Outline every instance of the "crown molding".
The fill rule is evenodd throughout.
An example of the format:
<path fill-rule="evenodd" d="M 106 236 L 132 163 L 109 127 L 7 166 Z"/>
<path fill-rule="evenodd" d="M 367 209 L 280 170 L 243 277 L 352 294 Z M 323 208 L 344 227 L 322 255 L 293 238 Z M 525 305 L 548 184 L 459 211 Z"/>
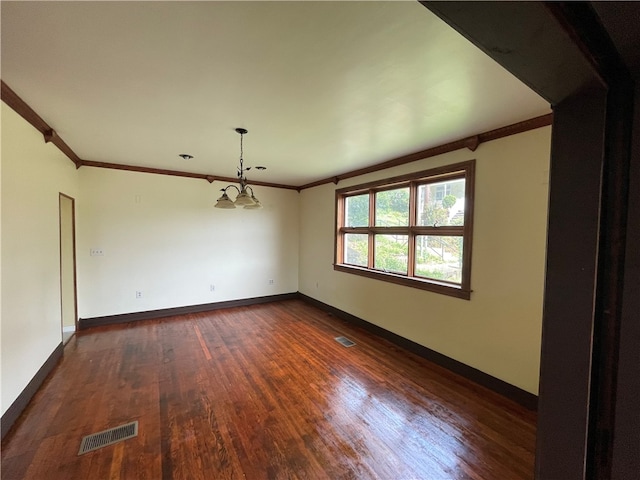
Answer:
<path fill-rule="evenodd" d="M 298 186 L 251 180 L 252 185 L 295 190 L 299 191 L 328 183 L 337 184 L 339 181 L 409 163 L 438 155 L 465 148 L 475 152 L 479 144 L 546 126 L 551 125 L 553 118 L 553 113 L 533 118 L 434 147 L 396 158 L 374 165 Z M 209 182 L 220 181 L 238 183 L 238 178 L 207 174 L 105 162 L 101 162 L 81 159 L 47 123 L 3 81 L 1 81 L 1 96 L 3 101 L 20 115 L 42 134 L 46 143 L 53 143 L 79 168 L 83 166 L 174 176 L 199 179 L 203 179 Z"/>
<path fill-rule="evenodd" d="M 474 152 L 480 144 L 546 126 L 551 125 L 553 120 L 553 113 L 548 114 L 543 115 L 468 137 L 403 156 L 374 165 L 351 171 L 335 176 L 330 177 L 300 186 L 298 190 L 302 190 L 329 183 L 337 184 L 339 181 L 358 176 L 402 165 L 435 156 L 466 148 Z"/>
<path fill-rule="evenodd" d="M 78 156 L 48 124 L 2 80 L 0 80 L 0 96 L 5 103 L 20 115 L 43 135 L 45 143 L 54 143 L 78 168 L 82 161 Z"/>
<path fill-rule="evenodd" d="M 238 182 L 238 178 L 206 174 L 139 166 L 88 160 L 81 159 L 64 141 L 50 125 L 46 122 L 2 80 L 0 80 L 1 88 L 0 94 L 2 101 L 15 111 L 43 135 L 45 143 L 53 143 L 79 168 L 83 166 L 165 175 L 201 179 L 206 180 L 210 183 L 217 181 L 222 181 L 234 183 Z M 252 180 L 250 185 L 255 185 L 276 188 L 298 190 L 298 187 L 289 185 L 267 182 L 256 181 Z"/>
<path fill-rule="evenodd" d="M 234 177 L 219 176 L 215 175 L 181 171 L 131 165 L 105 162 L 101 162 L 89 160 L 81 160 L 80 166 L 82 166 L 111 169 L 163 175 L 184 177 L 207 180 L 210 184 L 215 181 L 219 181 L 235 183 L 239 183 L 238 178 Z M 289 185 L 268 182 L 256 181 L 252 179 L 250 183 L 253 187 L 253 185 L 285 189 L 297 190 L 297 187 Z"/>

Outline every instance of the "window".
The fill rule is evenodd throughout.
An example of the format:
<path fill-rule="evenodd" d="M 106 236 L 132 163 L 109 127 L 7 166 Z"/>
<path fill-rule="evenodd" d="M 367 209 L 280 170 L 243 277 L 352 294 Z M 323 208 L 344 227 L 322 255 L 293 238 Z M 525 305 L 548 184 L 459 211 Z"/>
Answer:
<path fill-rule="evenodd" d="M 466 299 L 470 298 L 470 282 L 475 160 L 343 189 L 336 190 L 336 244 L 334 268 L 339 271 L 356 274 Z"/>

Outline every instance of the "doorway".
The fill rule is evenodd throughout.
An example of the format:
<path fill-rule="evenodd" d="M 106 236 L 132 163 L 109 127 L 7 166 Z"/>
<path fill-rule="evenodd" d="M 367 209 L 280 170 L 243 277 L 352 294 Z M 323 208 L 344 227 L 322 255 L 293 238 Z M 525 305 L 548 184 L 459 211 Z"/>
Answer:
<path fill-rule="evenodd" d="M 60 261 L 61 314 L 62 341 L 65 345 L 76 332 L 77 323 L 76 266 L 75 243 L 75 199 L 62 193 L 59 193 Z"/>

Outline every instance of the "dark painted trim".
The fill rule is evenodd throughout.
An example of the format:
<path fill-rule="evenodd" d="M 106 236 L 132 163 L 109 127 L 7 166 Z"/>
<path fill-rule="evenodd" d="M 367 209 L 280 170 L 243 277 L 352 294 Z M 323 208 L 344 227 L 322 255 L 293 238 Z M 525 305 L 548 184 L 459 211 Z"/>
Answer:
<path fill-rule="evenodd" d="M 51 126 L 44 121 L 33 109 L 4 82 L 0 80 L 0 94 L 2 101 L 11 108 L 43 135 L 45 143 L 53 143 L 79 168 L 83 166 L 112 169 L 164 175 L 203 179 L 211 183 L 216 180 L 234 183 L 238 182 L 237 178 L 181 171 L 103 162 L 81 159 L 64 141 Z M 299 191 L 299 187 L 275 183 L 252 180 L 252 185 L 295 190 Z"/>
<path fill-rule="evenodd" d="M 430 361 L 518 403 L 531 410 L 537 410 L 537 397 L 532 394 L 476 369 L 414 342 L 348 313 L 299 292 L 189 306 L 84 319 L 79 320 L 80 329 L 84 330 L 93 327 L 187 314 L 294 299 L 300 299 L 370 332 Z M 1 423 L 1 434 L 3 439 L 24 410 L 47 377 L 53 370 L 63 355 L 64 345 L 60 343 L 18 397 L 2 416 Z"/>
<path fill-rule="evenodd" d="M 544 4 L 580 49 L 607 86 L 604 132 L 604 156 L 601 162 L 602 182 L 600 188 L 601 195 L 598 234 L 598 255 L 592 349 L 587 447 L 586 478 L 609 479 L 612 475 L 613 453 L 612 445 L 615 439 L 618 362 L 623 303 L 627 225 L 627 216 L 634 96 L 633 78 L 590 2 L 549 2 Z M 640 39 L 636 34 L 636 45 Z"/>
<path fill-rule="evenodd" d="M 550 113 L 496 129 L 461 139 L 407 155 L 389 160 L 384 162 L 306 184 L 298 187 L 298 191 L 329 183 L 337 184 L 339 181 L 366 174 L 379 171 L 417 161 L 427 158 L 466 148 L 473 152 L 480 144 L 543 127 L 551 125 L 554 114 Z"/>
<path fill-rule="evenodd" d="M 320 180 L 300 186 L 296 186 L 252 180 L 250 184 L 261 186 L 301 191 L 301 190 L 328 183 L 337 183 L 342 180 L 386 169 L 464 148 L 475 151 L 479 144 L 546 126 L 551 125 L 554 114 L 550 113 L 513 124 L 417 152 L 367 167 Z M 2 100 L 44 135 L 45 142 L 52 142 L 75 163 L 77 168 L 84 166 L 174 176 L 207 180 L 210 184 L 214 181 L 237 182 L 237 178 L 198 173 L 96 161 L 80 159 L 75 153 L 41 117 L 9 87 L 2 81 Z"/>
<path fill-rule="evenodd" d="M 640 37 L 635 29 L 629 27 L 640 10 L 606 6 L 606 2 L 447 2 L 420 2 L 553 105 L 554 112 L 550 174 L 546 280 L 544 296 L 535 479 L 611 479 L 611 461 L 615 446 L 615 408 L 621 396 L 631 393 L 628 386 L 617 383 L 618 356 L 624 284 L 626 219 L 626 189 L 635 187 L 627 175 L 631 124 L 629 112 L 633 105 L 628 70 L 611 40 L 615 39 L 635 54 Z M 610 11 L 609 25 L 593 9 Z M 627 58 L 631 67 L 637 66 L 637 57 L 632 55 Z M 578 210 L 580 215 L 567 215 Z"/>
<path fill-rule="evenodd" d="M 282 294 L 234 300 L 212 303 L 162 309 L 98 317 L 79 319 L 79 329 L 84 330 L 94 327 L 117 324 L 181 315 L 197 313 L 235 307 L 266 303 L 294 299 L 298 298 L 298 293 L 286 293 Z"/>
<path fill-rule="evenodd" d="M 220 181 L 234 183 L 238 183 L 238 178 L 198 173 L 164 169 L 123 164 L 100 162 L 89 160 L 81 160 L 78 168 L 82 166 L 120 170 L 163 175 L 184 177 L 188 178 L 203 179 L 211 183 L 215 181 Z M 251 179 L 251 185 L 261 186 L 293 190 L 298 190 L 298 187 L 282 184 L 269 182 L 265 182 Z"/>
<path fill-rule="evenodd" d="M 551 15 L 548 6 L 549 2 L 493 2 L 489 1 L 473 2 L 427 1 L 420 0 L 420 3 L 516 77 L 545 99 L 553 106 L 600 79 L 594 73 L 588 60 L 585 59 L 579 46 L 574 44 L 567 33 Z"/>
<path fill-rule="evenodd" d="M 0 94 L 3 101 L 42 134 L 46 143 L 52 142 L 55 145 L 79 168 L 81 160 L 78 156 L 48 124 L 3 81 L 0 81 Z"/>
<path fill-rule="evenodd" d="M 640 129 L 636 128 L 633 133 L 633 145 L 629 184 L 637 187 L 630 189 L 627 220 L 627 249 L 625 257 L 624 280 L 624 292 L 620 333 L 619 364 L 617 379 L 617 399 L 615 413 L 616 417 L 615 434 L 613 438 L 612 480 L 630 479 L 636 477 L 640 471 L 640 415 L 638 411 L 638 399 L 640 399 L 640 352 L 638 348 L 640 341 L 640 266 L 640 250 L 636 247 L 640 242 L 640 178 Z M 633 124 L 640 125 L 640 83 L 635 84 L 635 110 Z"/>
<path fill-rule="evenodd" d="M 0 421 L 1 438 L 4 439 L 6 435 L 19 417 L 28 405 L 30 401 L 47 377 L 54 369 L 63 355 L 64 348 L 61 342 L 54 350 L 35 375 L 3 415 Z"/>
<path fill-rule="evenodd" d="M 481 371 L 412 341 L 337 308 L 298 292 L 300 299 L 337 317 L 349 322 L 393 343 L 400 347 L 451 371 L 469 380 L 512 400 L 528 409 L 533 411 L 537 410 L 537 396 Z"/>
<path fill-rule="evenodd" d="M 545 479 L 565 478 L 588 479 L 585 470 L 590 401 L 593 342 L 597 286 L 596 282 L 599 241 L 601 180 L 604 143 L 603 131 L 606 105 L 606 92 L 601 91 L 569 98 L 556 105 L 551 146 L 545 289 L 544 290 L 537 434 L 536 478 Z"/>

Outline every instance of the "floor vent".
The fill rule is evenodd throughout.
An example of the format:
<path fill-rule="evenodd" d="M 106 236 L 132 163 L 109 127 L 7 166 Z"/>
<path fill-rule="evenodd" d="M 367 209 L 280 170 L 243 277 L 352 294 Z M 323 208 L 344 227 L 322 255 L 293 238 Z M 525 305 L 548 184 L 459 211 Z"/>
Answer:
<path fill-rule="evenodd" d="M 355 342 L 354 342 L 343 336 L 338 336 L 340 337 L 335 337 L 335 340 L 345 347 L 350 347 L 356 345 Z"/>
<path fill-rule="evenodd" d="M 138 421 L 137 421 L 123 425 L 99 432 L 91 435 L 85 436 L 82 440 L 78 456 L 100 448 L 137 436 L 138 432 Z"/>

